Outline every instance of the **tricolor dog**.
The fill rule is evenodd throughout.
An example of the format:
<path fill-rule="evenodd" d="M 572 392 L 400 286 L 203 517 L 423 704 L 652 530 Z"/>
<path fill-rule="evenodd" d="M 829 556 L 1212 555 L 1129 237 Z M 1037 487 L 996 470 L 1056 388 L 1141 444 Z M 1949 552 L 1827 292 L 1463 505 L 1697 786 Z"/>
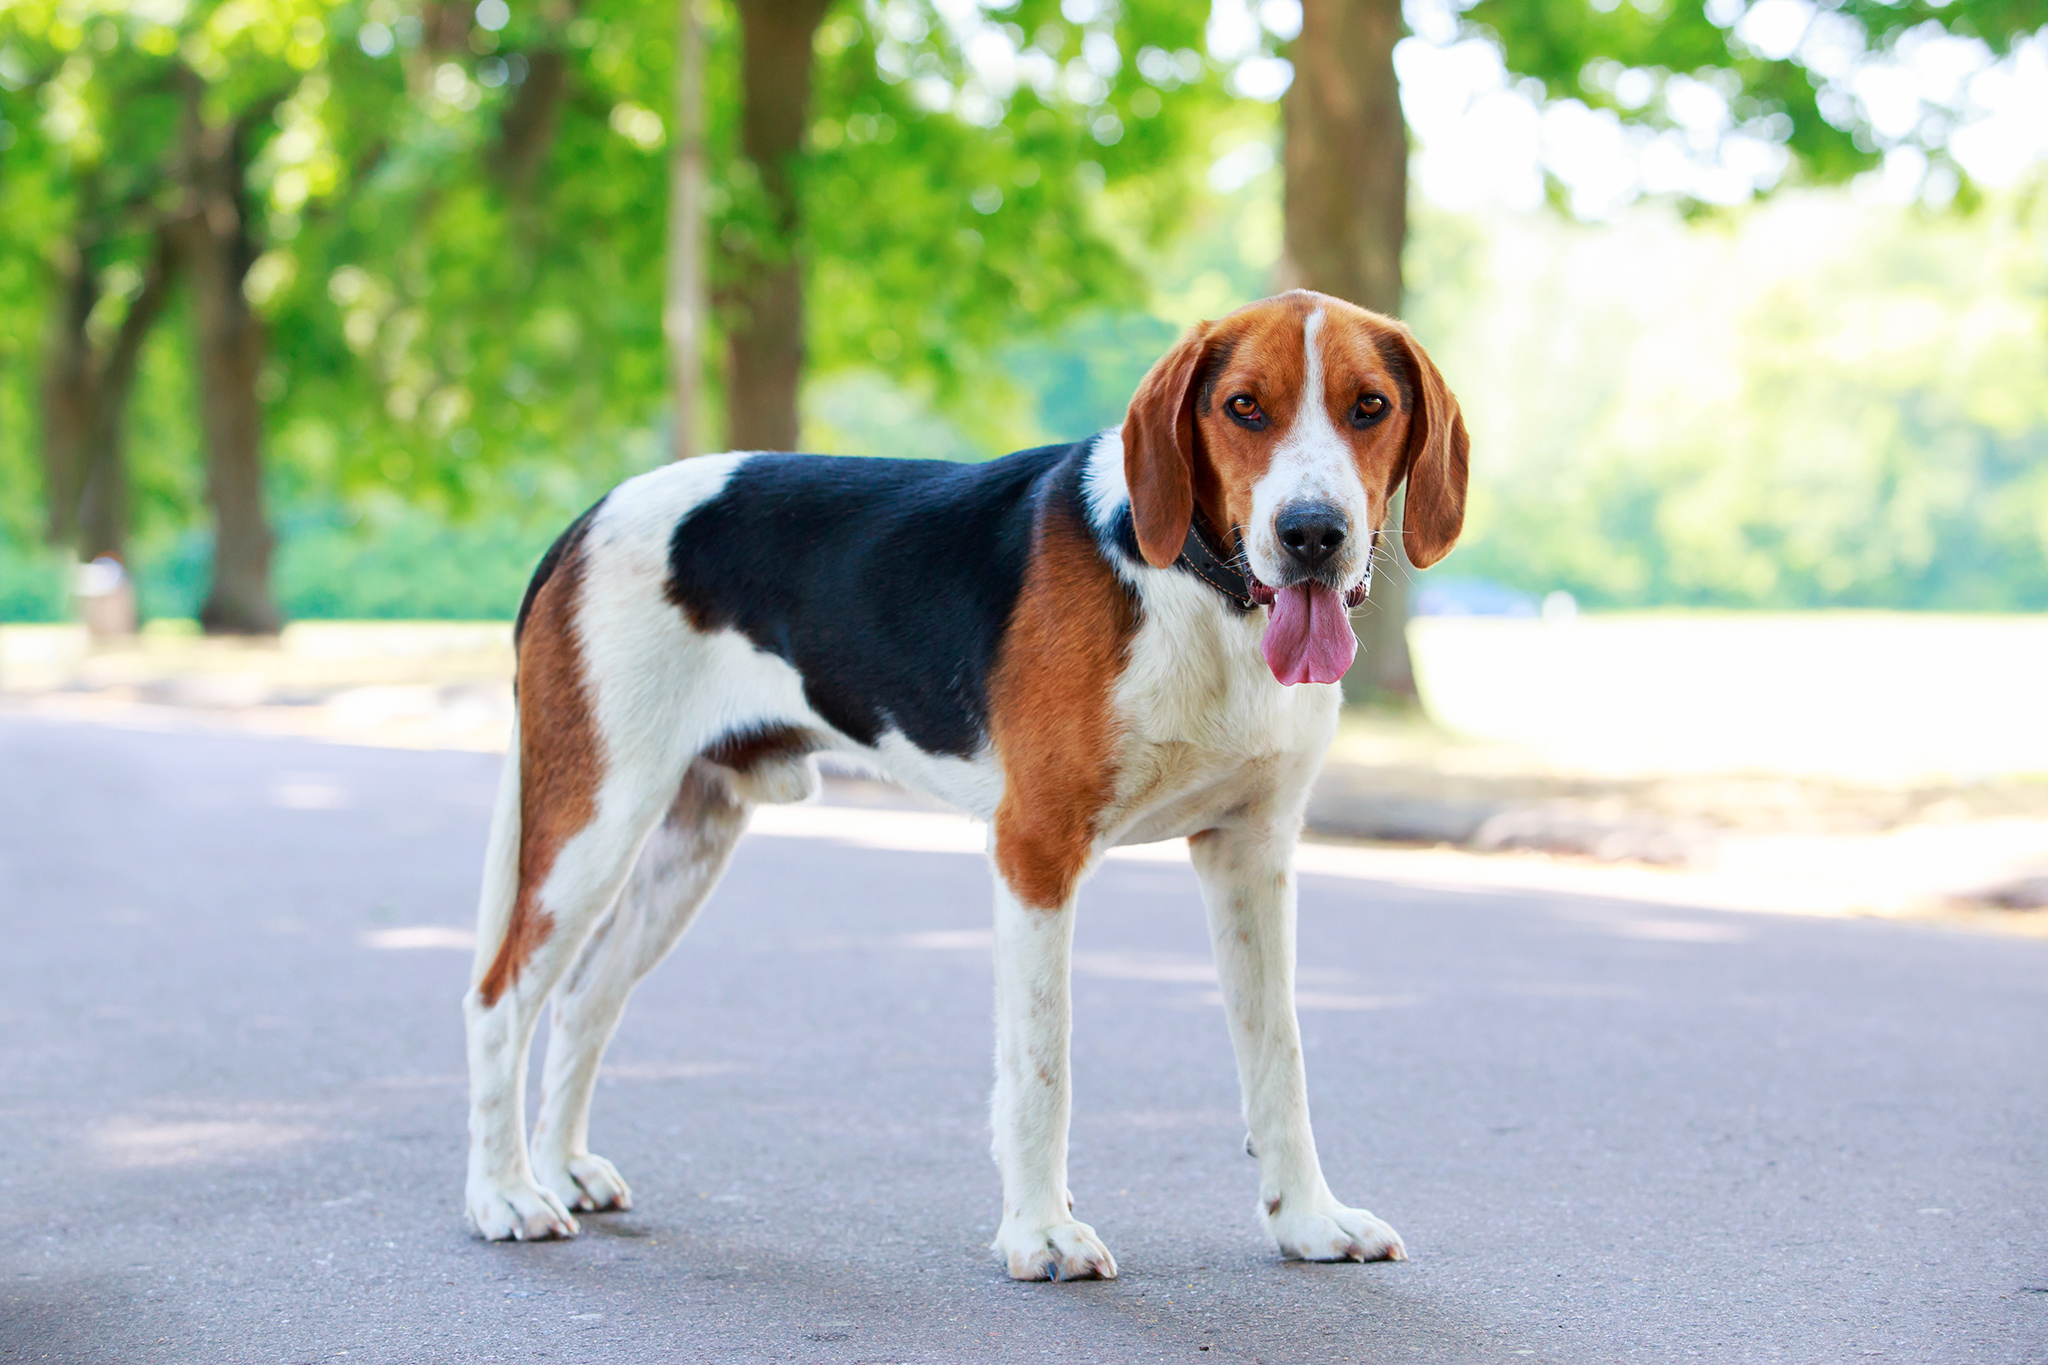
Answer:
<path fill-rule="evenodd" d="M 507 760 L 487 853 L 473 983 L 465 999 L 471 1096 L 467 1213 L 486 1239 L 573 1236 L 580 1212 L 628 1208 L 627 1182 L 586 1144 L 594 1079 L 633 986 L 675 946 L 725 868 L 754 803 L 801 800 L 816 788 L 815 752 L 844 751 L 989 823 L 994 882 L 996 1053 L 992 1124 L 1004 1204 L 993 1248 L 1016 1279 L 1114 1277 L 1114 1256 L 1075 1212 L 1067 1181 L 1070 956 L 1078 885 L 1111 846 L 1186 837 L 1202 888 L 1259 1176 L 1258 1216 L 1284 1255 L 1313 1261 L 1403 1259 L 1402 1240 L 1385 1222 L 1337 1200 L 1324 1180 L 1311 1130 L 1293 993 L 1296 903 L 1292 859 L 1309 787 L 1337 724 L 1340 679 L 1357 649 L 1346 608 L 1361 601 L 1392 496 L 1408 481 L 1402 532 L 1410 560 L 1427 567 L 1449 552 L 1462 527 L 1469 444 L 1457 401 L 1405 326 L 1334 298 L 1294 291 L 1195 327 L 1142 381 L 1121 431 L 977 465 L 747 453 L 676 462 L 623 483 L 570 527 L 540 564 L 518 618 L 517 739 Z M 523 1124 L 526 1059 L 541 1007 L 554 998 L 540 1113 L 529 1146 Z"/>

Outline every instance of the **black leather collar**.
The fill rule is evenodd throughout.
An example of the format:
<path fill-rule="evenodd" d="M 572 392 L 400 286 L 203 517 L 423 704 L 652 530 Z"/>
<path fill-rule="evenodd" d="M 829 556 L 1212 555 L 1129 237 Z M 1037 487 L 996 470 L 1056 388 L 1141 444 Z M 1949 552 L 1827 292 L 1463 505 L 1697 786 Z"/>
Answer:
<path fill-rule="evenodd" d="M 1198 508 L 1192 517 L 1187 537 L 1175 566 L 1187 570 L 1219 592 L 1241 611 L 1250 612 L 1259 604 L 1252 598 L 1250 581 L 1236 567 L 1237 553 L 1227 551 Z"/>
<path fill-rule="evenodd" d="M 1195 509 L 1181 554 L 1175 562 L 1175 567 L 1185 569 L 1219 592 L 1240 611 L 1251 612 L 1261 605 L 1253 598 L 1250 580 L 1236 566 L 1242 556 L 1236 549 L 1228 549 L 1200 511 Z M 1345 594 L 1345 607 L 1353 610 L 1363 603 L 1370 591 L 1372 580 L 1372 564 L 1370 556 L 1366 574 L 1362 583 Z M 1374 532 L 1372 548 L 1376 551 L 1378 533 Z"/>

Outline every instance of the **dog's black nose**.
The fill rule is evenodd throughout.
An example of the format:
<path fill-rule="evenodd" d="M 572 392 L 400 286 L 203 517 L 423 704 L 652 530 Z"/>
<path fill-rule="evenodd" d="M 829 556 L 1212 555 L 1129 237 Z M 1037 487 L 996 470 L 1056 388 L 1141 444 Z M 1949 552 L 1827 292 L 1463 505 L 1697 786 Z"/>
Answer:
<path fill-rule="evenodd" d="M 1282 546 L 1293 559 L 1309 569 L 1319 567 L 1343 545 L 1348 535 L 1348 520 L 1338 508 L 1327 502 L 1304 502 L 1287 507 L 1276 516 L 1275 528 Z"/>

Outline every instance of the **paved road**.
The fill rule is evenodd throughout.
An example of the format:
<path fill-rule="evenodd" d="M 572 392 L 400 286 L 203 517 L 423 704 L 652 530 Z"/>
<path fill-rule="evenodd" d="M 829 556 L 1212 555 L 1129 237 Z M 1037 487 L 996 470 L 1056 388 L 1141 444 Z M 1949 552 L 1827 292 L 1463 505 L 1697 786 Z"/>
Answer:
<path fill-rule="evenodd" d="M 466 925 L 496 763 L 488 758 L 74 726 L 0 716 L 0 1359 L 11 1361 L 1556 1361 L 2042 1361 L 2048 1349 L 2048 946 L 1889 924 L 1742 917 L 1559 898 L 1418 891 L 1309 877 L 1303 883 L 1304 1025 L 1324 1159 L 1338 1191 L 1396 1224 L 1415 1257 L 1405 1265 L 1314 1267 L 1278 1263 L 1256 1236 L 1232 1074 L 1190 873 L 1179 865 L 1114 863 L 1092 884 L 1080 929 L 1074 1189 L 1125 1270 L 1115 1284 L 1013 1286 L 983 1250 L 998 1212 L 983 1115 L 990 1054 L 984 872 L 974 858 L 757 836 L 691 938 L 635 1000 L 600 1094 L 595 1143 L 632 1179 L 640 1204 L 565 1245 L 484 1246 L 460 1224 L 462 950 L 431 946 Z"/>

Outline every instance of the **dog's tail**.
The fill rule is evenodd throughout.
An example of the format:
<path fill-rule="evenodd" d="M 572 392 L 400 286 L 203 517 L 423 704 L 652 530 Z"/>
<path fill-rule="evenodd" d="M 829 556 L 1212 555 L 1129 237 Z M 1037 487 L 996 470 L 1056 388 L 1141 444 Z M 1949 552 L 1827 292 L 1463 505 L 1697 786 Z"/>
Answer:
<path fill-rule="evenodd" d="M 472 993 L 477 991 L 497 958 L 509 929 L 518 888 L 521 835 L 521 728 L 518 707 L 515 700 L 510 739 L 496 799 L 484 865 L 477 924 L 475 954 L 470 985 Z"/>

